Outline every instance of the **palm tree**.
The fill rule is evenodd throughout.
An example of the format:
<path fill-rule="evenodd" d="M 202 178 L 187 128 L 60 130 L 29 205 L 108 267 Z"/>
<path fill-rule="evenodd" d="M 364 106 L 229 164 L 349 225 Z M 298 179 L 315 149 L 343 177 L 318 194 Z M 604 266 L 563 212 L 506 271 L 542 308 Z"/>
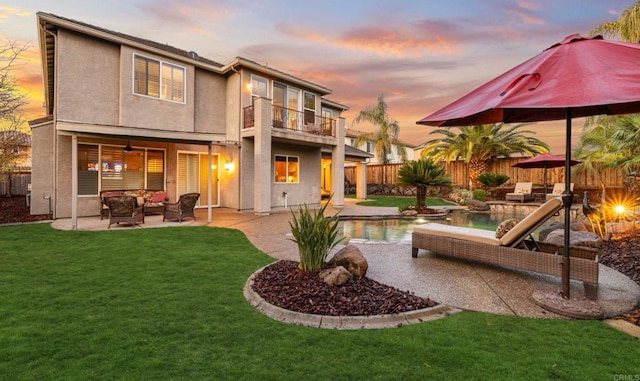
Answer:
<path fill-rule="evenodd" d="M 453 183 L 451 178 L 442 167 L 439 166 L 429 159 L 422 159 L 405 163 L 398 171 L 398 184 L 408 186 L 416 186 L 416 209 L 419 210 L 425 207 L 425 200 L 428 188 L 438 186 L 449 186 Z"/>
<path fill-rule="evenodd" d="M 617 116 L 597 116 L 587 118 L 581 135 L 573 156 L 578 160 L 582 161 L 581 165 L 577 167 L 576 172 L 581 173 L 590 173 L 595 175 L 599 174 L 601 168 L 610 167 L 612 163 L 618 160 L 621 152 L 614 149 L 614 144 L 612 136 L 616 129 L 617 120 Z"/>
<path fill-rule="evenodd" d="M 532 156 L 536 154 L 550 152 L 549 146 L 537 138 L 529 136 L 534 131 L 522 130 L 527 124 L 507 125 L 503 123 L 494 124 L 459 127 L 461 133 L 457 134 L 448 128 L 435 129 L 430 133 L 444 136 L 426 142 L 422 155 L 423 159 L 429 157 L 435 160 L 442 160 L 448 162 L 460 159 L 469 165 L 466 177 L 466 182 L 470 180 L 474 188 L 477 183 L 477 177 L 487 171 L 489 161 L 499 157 L 508 157 L 513 154 L 518 153 Z"/>
<path fill-rule="evenodd" d="M 638 133 L 633 131 L 632 125 L 640 118 L 637 114 L 624 116 L 598 116 L 587 118 L 584 125 L 584 129 L 574 155 L 584 162 L 577 171 L 597 174 L 599 168 L 620 166 L 620 168 L 633 171 L 637 170 L 639 164 L 633 160 L 638 151 L 638 147 L 634 147 Z M 603 36 L 630 42 L 640 42 L 640 0 L 624 10 L 617 21 L 607 21 L 597 26 L 590 31 L 591 35 L 603 34 Z M 630 160 L 624 160 L 625 156 Z"/>
<path fill-rule="evenodd" d="M 601 34 L 606 37 L 617 38 L 624 41 L 635 42 L 640 42 L 640 1 L 636 1 L 636 3 L 627 8 L 620 16 L 618 20 L 614 21 L 607 21 L 597 26 L 590 31 L 591 35 Z"/>
<path fill-rule="evenodd" d="M 355 142 L 357 147 L 366 142 L 370 142 L 374 144 L 374 151 L 377 157 L 379 157 L 383 166 L 383 170 L 389 164 L 389 160 L 392 153 L 392 146 L 395 145 L 397 153 L 402 161 L 406 161 L 407 156 L 405 147 L 400 141 L 398 137 L 400 132 L 400 128 L 398 122 L 390 119 L 387 110 L 387 105 L 384 101 L 384 95 L 379 95 L 377 105 L 360 111 L 358 115 L 354 120 L 354 124 L 362 122 L 368 122 L 379 128 L 374 132 L 363 133 L 358 136 Z M 383 184 L 385 180 L 383 174 Z"/>
<path fill-rule="evenodd" d="M 582 161 L 582 165 L 578 167 L 578 171 L 598 174 L 600 168 L 618 168 L 627 172 L 637 172 L 640 168 L 640 114 L 631 114 L 620 116 L 601 116 L 588 119 L 585 123 L 585 128 L 573 156 Z"/>

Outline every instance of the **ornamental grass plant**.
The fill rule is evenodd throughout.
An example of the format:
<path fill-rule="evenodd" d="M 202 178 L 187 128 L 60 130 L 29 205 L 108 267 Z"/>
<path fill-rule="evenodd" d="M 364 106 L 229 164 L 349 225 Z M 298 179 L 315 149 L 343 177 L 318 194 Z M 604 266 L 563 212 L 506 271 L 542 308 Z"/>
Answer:
<path fill-rule="evenodd" d="M 293 237 L 292 239 L 298 246 L 300 261 L 299 267 L 304 271 L 313 272 L 319 271 L 325 263 L 328 254 L 343 238 L 337 239 L 338 229 L 338 214 L 328 217 L 324 216 L 325 209 L 331 199 L 330 197 L 328 202 L 318 209 L 311 209 L 305 204 L 299 207 L 297 214 L 292 210 L 292 221 L 289 222 Z"/>

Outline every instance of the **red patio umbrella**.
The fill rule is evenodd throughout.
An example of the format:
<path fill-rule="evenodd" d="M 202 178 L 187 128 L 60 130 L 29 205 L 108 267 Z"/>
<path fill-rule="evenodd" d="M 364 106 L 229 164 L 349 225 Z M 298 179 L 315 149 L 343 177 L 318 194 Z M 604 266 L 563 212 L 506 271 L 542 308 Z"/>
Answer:
<path fill-rule="evenodd" d="M 605 40 L 601 36 L 587 37 L 573 34 L 537 55 L 472 91 L 468 94 L 417 122 L 421 124 L 437 126 L 457 126 L 496 123 L 503 122 L 508 123 L 559 120 L 566 119 L 565 196 L 565 224 L 564 245 L 569 248 L 570 210 L 572 197 L 570 189 L 571 137 L 571 118 L 603 114 L 613 115 L 640 112 L 640 44 Z M 563 254 L 562 275 L 562 297 L 570 299 L 569 254 L 568 248 Z"/>
<path fill-rule="evenodd" d="M 565 164 L 565 157 L 548 154 L 541 154 L 528 159 L 522 161 L 512 166 L 527 169 L 540 168 L 544 168 L 544 189 L 545 193 L 549 193 L 548 191 L 547 176 L 547 169 L 552 168 L 563 167 Z M 581 161 L 575 160 L 571 160 L 570 163 L 571 166 L 581 163 Z"/>

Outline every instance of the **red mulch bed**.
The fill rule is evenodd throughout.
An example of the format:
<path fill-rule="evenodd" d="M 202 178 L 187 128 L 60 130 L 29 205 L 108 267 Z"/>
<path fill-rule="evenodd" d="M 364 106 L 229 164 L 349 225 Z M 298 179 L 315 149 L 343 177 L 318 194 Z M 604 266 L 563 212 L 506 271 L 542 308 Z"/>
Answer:
<path fill-rule="evenodd" d="M 418 297 L 411 293 L 387 286 L 365 277 L 351 277 L 344 285 L 330 287 L 315 273 L 303 271 L 298 268 L 298 262 L 292 261 L 279 261 L 267 267 L 254 278 L 253 290 L 271 304 L 287 309 L 303 313 L 333 316 L 364 316 L 382 314 L 393 314 L 421 309 L 435 306 L 439 304 L 429 299 Z"/>
<path fill-rule="evenodd" d="M 30 215 L 30 209 L 27 205 L 25 196 L 13 196 L 11 197 L 0 197 L 0 224 L 15 223 L 40 221 L 52 219 L 50 215 Z"/>

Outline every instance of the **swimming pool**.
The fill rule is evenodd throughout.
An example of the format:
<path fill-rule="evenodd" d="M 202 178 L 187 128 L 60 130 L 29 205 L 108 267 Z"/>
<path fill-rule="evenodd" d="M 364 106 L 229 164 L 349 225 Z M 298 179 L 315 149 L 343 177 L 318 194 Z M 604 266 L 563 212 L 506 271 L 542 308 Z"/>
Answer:
<path fill-rule="evenodd" d="M 412 231 L 415 226 L 429 222 L 434 222 L 456 226 L 461 226 L 477 228 L 488 230 L 496 230 L 497 226 L 503 221 L 510 218 L 520 220 L 526 216 L 512 213 L 476 213 L 464 211 L 452 211 L 445 217 L 437 219 L 423 219 L 419 218 L 415 219 L 362 219 L 344 220 L 339 222 L 340 237 L 348 237 L 352 240 L 387 241 L 410 241 Z M 558 217 L 554 217 L 547 222 L 544 226 L 548 225 L 553 221 L 562 221 Z"/>

